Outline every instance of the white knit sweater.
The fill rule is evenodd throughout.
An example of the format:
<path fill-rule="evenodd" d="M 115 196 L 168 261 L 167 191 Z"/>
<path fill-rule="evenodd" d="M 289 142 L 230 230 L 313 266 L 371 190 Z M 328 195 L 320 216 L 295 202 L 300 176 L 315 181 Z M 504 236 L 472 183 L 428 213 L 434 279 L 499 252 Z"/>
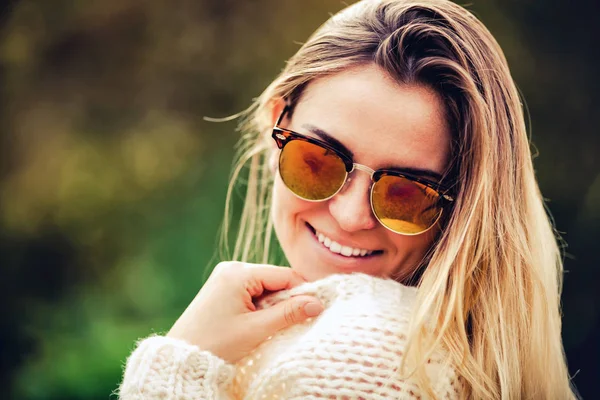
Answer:
<path fill-rule="evenodd" d="M 377 278 L 362 274 L 347 275 L 333 275 L 319 281 L 304 284 L 291 290 L 278 292 L 264 299 L 258 304 L 258 308 L 266 308 L 295 294 L 307 294 L 317 296 L 325 306 L 323 313 L 317 317 L 279 332 L 258 346 L 254 352 L 233 366 L 208 352 L 178 340 L 156 336 L 143 340 L 129 358 L 120 389 L 120 399 L 216 399 L 220 400 L 239 399 L 362 399 L 366 400 L 411 399 L 429 398 L 412 378 L 404 376 L 398 372 L 406 345 L 406 334 L 410 315 L 417 289 L 407 287 L 391 280 Z M 442 352 L 436 352 L 425 366 L 437 399 L 457 399 L 461 397 L 462 387 L 454 369 L 445 363 Z"/>

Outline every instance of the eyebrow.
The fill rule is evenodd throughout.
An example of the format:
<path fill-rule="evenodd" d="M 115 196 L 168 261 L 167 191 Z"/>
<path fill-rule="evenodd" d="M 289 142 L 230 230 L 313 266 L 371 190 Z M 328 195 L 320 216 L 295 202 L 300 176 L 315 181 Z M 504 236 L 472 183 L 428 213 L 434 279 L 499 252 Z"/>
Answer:
<path fill-rule="evenodd" d="M 340 149 L 351 157 L 354 158 L 354 153 L 351 151 L 343 144 L 325 131 L 311 124 L 304 124 L 301 126 L 319 137 L 322 140 L 335 147 Z M 431 179 L 439 183 L 442 179 L 442 175 L 432 170 L 412 167 L 399 167 L 395 165 L 388 165 L 378 169 L 394 170 L 400 172 L 405 172 L 414 175 L 420 176 Z"/>
<path fill-rule="evenodd" d="M 303 124 L 302 127 L 306 129 L 320 137 L 324 141 L 333 146 L 341 150 L 348 155 L 353 158 L 355 154 L 351 151 L 343 144 L 339 141 L 323 130 L 312 125 L 308 124 Z"/>

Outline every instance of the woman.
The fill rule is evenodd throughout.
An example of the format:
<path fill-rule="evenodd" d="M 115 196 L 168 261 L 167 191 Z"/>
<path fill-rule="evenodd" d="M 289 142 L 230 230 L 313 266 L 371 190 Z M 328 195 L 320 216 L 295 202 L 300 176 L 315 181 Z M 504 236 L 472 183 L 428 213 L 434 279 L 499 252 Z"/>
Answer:
<path fill-rule="evenodd" d="M 242 261 L 220 264 L 166 337 L 145 339 L 130 358 L 121 389 L 122 398 L 153 396 L 168 398 L 269 396 L 288 399 L 292 393 L 281 376 L 292 371 L 308 371 L 310 366 L 289 367 L 296 355 L 287 355 L 287 367 L 272 373 L 273 366 L 253 353 L 279 359 L 317 335 L 316 346 L 332 337 L 331 347 L 372 323 L 371 332 L 380 333 L 386 323 L 402 314 L 402 321 L 363 349 L 364 341 L 351 341 L 347 353 L 384 352 L 394 366 L 376 365 L 396 376 L 361 391 L 356 387 L 373 383 L 351 364 L 372 368 L 373 363 L 356 357 L 347 362 L 351 384 L 347 388 L 326 386 L 335 369 L 320 368 L 319 385 L 331 390 L 304 396 L 315 398 L 390 398 L 573 399 L 561 342 L 559 304 L 562 268 L 557 242 L 535 179 L 520 100 L 501 49 L 486 28 L 465 9 L 445 0 L 364 0 L 335 15 L 309 39 L 255 103 L 246 123 L 243 152 L 232 182 L 246 163 L 250 164 L 248 189 L 233 259 Z M 273 228 L 292 269 L 245 263 L 251 261 L 268 262 Z M 335 314 L 348 319 L 365 301 L 372 307 L 349 325 L 323 324 Z M 289 384 L 303 387 L 308 372 L 286 376 Z M 319 335 L 326 326 L 334 326 L 338 335 Z M 266 382 L 278 382 L 279 392 L 268 389 Z M 267 345 L 273 336 L 286 345 Z M 246 379 L 246 367 L 258 368 Z M 237 362 L 235 373 L 226 366 Z M 278 292 L 265 299 L 264 292 Z"/>

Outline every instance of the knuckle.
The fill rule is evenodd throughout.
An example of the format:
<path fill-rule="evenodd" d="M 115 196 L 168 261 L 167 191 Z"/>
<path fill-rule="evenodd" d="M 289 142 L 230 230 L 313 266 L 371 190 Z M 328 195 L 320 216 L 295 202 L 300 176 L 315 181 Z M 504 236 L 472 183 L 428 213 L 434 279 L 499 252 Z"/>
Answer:
<path fill-rule="evenodd" d="M 254 276 L 252 270 L 248 268 L 248 264 L 236 261 L 227 261 L 219 263 L 215 268 L 216 272 L 216 278 L 221 284 L 234 287 L 241 288 L 247 292 L 253 297 L 262 294 L 262 287 L 259 282 Z"/>
<path fill-rule="evenodd" d="M 240 269 L 242 265 L 241 266 L 242 263 L 234 261 L 225 261 L 219 263 L 215 266 L 214 271 L 217 274 L 222 275 L 222 274 L 226 275 L 231 274 Z"/>
<path fill-rule="evenodd" d="M 215 274 L 220 274 L 224 272 L 228 267 L 229 262 L 220 262 L 214 267 L 213 272 Z"/>
<path fill-rule="evenodd" d="M 252 297 L 260 295 L 263 292 L 262 287 L 259 282 L 253 279 L 248 279 L 244 281 L 244 287 L 245 289 Z"/>
<path fill-rule="evenodd" d="M 289 325 L 296 324 L 294 323 L 298 322 L 299 318 L 297 310 L 298 308 L 300 308 L 292 303 L 288 303 L 284 308 L 284 316 L 285 322 Z"/>

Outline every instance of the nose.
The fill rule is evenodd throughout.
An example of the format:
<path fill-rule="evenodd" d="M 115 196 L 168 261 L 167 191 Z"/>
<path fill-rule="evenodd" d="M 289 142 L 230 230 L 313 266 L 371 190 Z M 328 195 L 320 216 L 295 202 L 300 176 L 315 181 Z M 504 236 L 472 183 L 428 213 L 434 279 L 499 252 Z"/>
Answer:
<path fill-rule="evenodd" d="M 356 170 L 351 174 L 342 190 L 329 200 L 328 204 L 330 213 L 338 223 L 341 228 L 348 232 L 372 229 L 377 226 L 377 221 L 372 212 L 370 201 L 370 188 L 371 180 L 368 174 L 361 173 Z"/>

